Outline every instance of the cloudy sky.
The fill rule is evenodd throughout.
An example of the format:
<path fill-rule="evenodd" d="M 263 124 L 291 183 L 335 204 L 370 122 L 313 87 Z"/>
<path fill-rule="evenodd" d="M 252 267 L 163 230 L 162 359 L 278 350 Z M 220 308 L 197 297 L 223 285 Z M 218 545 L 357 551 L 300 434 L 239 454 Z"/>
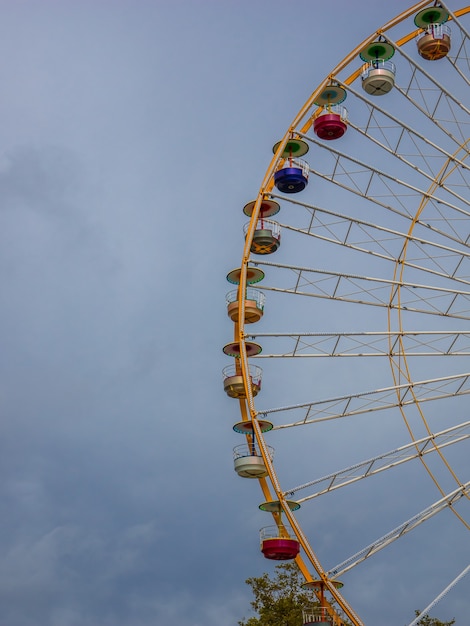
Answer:
<path fill-rule="evenodd" d="M 353 47 L 409 4 L 342 0 L 326 4 L 304 0 L 174 0 L 0 0 L 0 264 L 1 282 L 0 333 L 2 357 L 0 361 L 1 459 L 0 626 L 230 626 L 250 614 L 250 594 L 244 579 L 273 569 L 259 554 L 257 531 L 265 520 L 258 510 L 259 488 L 233 473 L 232 447 L 240 441 L 230 428 L 238 418 L 236 404 L 223 394 L 221 371 L 228 362 L 220 348 L 232 338 L 232 327 L 225 313 L 226 273 L 241 262 L 243 205 L 254 197 L 270 160 L 272 145 L 281 138 L 299 107 L 322 79 Z M 401 626 L 432 598 L 423 582 L 398 579 L 399 605 L 392 590 L 375 589 L 375 569 L 366 571 L 348 597 L 366 623 Z M 443 617 L 469 615 L 463 589 L 458 603 L 443 605 Z M 326 510 L 318 526 L 326 538 L 342 511 Z"/>

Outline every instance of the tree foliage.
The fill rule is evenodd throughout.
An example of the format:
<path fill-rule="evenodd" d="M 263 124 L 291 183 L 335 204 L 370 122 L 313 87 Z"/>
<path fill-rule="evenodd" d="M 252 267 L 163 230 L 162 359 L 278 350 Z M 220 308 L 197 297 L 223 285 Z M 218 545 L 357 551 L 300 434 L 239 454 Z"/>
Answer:
<path fill-rule="evenodd" d="M 238 622 L 239 626 L 291 626 L 297 626 L 302 625 L 302 607 L 318 605 L 315 594 L 310 590 L 304 590 L 301 586 L 304 580 L 295 562 L 281 563 L 275 567 L 275 573 L 273 579 L 266 573 L 259 577 L 249 578 L 245 581 L 251 588 L 255 599 L 250 604 L 259 617 L 253 617 Z"/>
<path fill-rule="evenodd" d="M 436 618 L 433 618 L 427 615 L 425 615 L 417 622 L 417 626 L 451 626 L 455 623 L 455 619 L 448 621 L 444 622 Z M 420 612 L 419 610 L 415 610 L 415 616 L 419 616 Z"/>
<path fill-rule="evenodd" d="M 250 605 L 257 615 L 237 622 L 239 626 L 303 626 L 302 609 L 319 605 L 316 594 L 311 590 L 301 588 L 304 579 L 295 562 L 290 562 L 276 565 L 273 577 L 266 573 L 259 577 L 248 578 L 245 582 L 250 586 L 254 597 Z M 438 619 L 425 615 L 418 621 L 417 626 L 451 626 L 455 623 L 455 619 L 448 621 L 442 621 Z M 415 611 L 415 617 L 419 615 L 421 611 Z"/>

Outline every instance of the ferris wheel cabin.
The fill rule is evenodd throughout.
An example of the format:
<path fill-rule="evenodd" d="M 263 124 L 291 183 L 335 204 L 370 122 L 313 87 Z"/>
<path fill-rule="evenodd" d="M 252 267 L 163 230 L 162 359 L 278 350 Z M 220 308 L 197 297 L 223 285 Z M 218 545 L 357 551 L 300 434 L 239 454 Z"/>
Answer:
<path fill-rule="evenodd" d="M 247 397 L 243 377 L 240 366 L 238 364 L 225 367 L 222 372 L 223 376 L 224 390 L 229 397 L 236 399 L 244 399 Z M 249 375 L 252 393 L 253 397 L 257 396 L 261 389 L 262 371 L 258 366 L 249 365 Z"/>
<path fill-rule="evenodd" d="M 261 550 L 265 558 L 272 560 L 281 561 L 291 560 L 296 558 L 300 551 L 300 545 L 298 541 L 289 536 L 284 526 L 280 527 L 276 526 L 269 526 L 260 529 L 261 545 Z"/>
<path fill-rule="evenodd" d="M 449 17 L 449 13 L 441 7 L 434 6 L 420 11 L 415 17 L 414 21 L 416 26 L 424 30 L 416 38 L 418 53 L 426 60 L 438 60 L 445 57 L 451 49 L 451 32 L 449 26 L 445 23 Z"/>
<path fill-rule="evenodd" d="M 384 95 L 390 92 L 394 86 L 396 69 L 394 64 L 389 60 L 394 54 L 395 51 L 392 45 L 383 41 L 377 41 L 365 47 L 360 53 L 360 58 L 367 63 L 362 67 L 362 88 L 368 94 L 374 96 L 379 96 Z"/>
<path fill-rule="evenodd" d="M 285 147 L 280 156 L 286 160 L 282 161 L 274 175 L 274 183 L 276 187 L 280 192 L 290 194 L 297 193 L 305 189 L 308 183 L 309 168 L 306 162 L 298 158 L 304 155 L 308 152 L 309 148 L 308 144 L 304 141 L 300 139 L 292 139 L 287 142 Z M 273 151 L 276 155 L 281 142 L 277 142 L 273 147 Z"/>
<path fill-rule="evenodd" d="M 336 106 L 327 109 L 315 119 L 313 126 L 315 134 L 321 139 L 326 140 L 334 140 L 343 136 L 347 129 L 346 119 L 347 117 L 347 110 L 343 107 Z"/>
<path fill-rule="evenodd" d="M 281 229 L 279 224 L 274 221 L 260 218 L 257 223 L 250 248 L 252 253 L 262 255 L 272 254 L 279 248 L 281 241 Z M 244 228 L 246 237 L 250 224 L 246 223 Z"/>
<path fill-rule="evenodd" d="M 308 166 L 306 166 L 305 162 L 298 160 L 292 160 L 291 162 L 287 162 L 276 171 L 274 177 L 275 185 L 280 192 L 290 194 L 297 193 L 304 190 L 308 183 Z"/>
<path fill-rule="evenodd" d="M 261 478 L 267 476 L 268 472 L 263 458 L 259 449 L 254 440 L 252 440 L 251 443 L 247 443 L 236 446 L 233 450 L 234 460 L 234 469 L 240 477 L 247 478 Z M 273 458 L 274 450 L 271 446 L 267 446 L 271 461 Z"/>
<path fill-rule="evenodd" d="M 303 626 L 308 626 L 312 625 L 317 626 L 331 626 L 333 623 L 333 618 L 328 612 L 327 607 L 318 606 L 314 606 L 302 610 L 303 618 Z"/>
<path fill-rule="evenodd" d="M 291 536 L 295 536 L 291 528 L 284 524 L 281 519 L 283 509 L 280 501 L 275 500 L 264 502 L 259 506 L 260 510 L 270 513 L 278 513 L 278 525 L 265 527 L 260 530 L 261 544 L 261 550 L 266 559 L 281 561 L 294 559 L 300 553 L 300 545 L 299 541 Z M 285 503 L 292 511 L 298 510 L 301 506 L 298 502 L 291 500 L 286 500 Z"/>
<path fill-rule="evenodd" d="M 247 287 L 244 305 L 244 314 L 243 316 L 245 324 L 256 323 L 262 318 L 264 310 L 265 296 L 263 293 L 258 290 Z M 234 323 L 238 323 L 239 319 L 239 294 L 238 290 L 233 290 L 226 294 L 227 313 L 229 317 Z"/>
<path fill-rule="evenodd" d="M 316 626 L 329 626 L 333 623 L 333 619 L 324 603 L 326 586 L 325 580 L 320 579 L 308 581 L 302 584 L 302 589 L 311 589 L 315 591 L 319 597 L 320 605 L 310 606 L 305 607 L 302 611 L 303 617 L 303 626 L 308 626 L 313 624 Z M 337 580 L 330 580 L 329 582 L 337 589 L 343 588 L 343 583 Z"/>
<path fill-rule="evenodd" d="M 320 112 L 313 122 L 313 130 L 318 137 L 323 140 L 334 140 L 343 136 L 347 129 L 347 110 L 339 104 L 346 100 L 347 93 L 344 88 L 336 84 L 328 84 L 318 95 L 314 104 L 321 107 Z"/>

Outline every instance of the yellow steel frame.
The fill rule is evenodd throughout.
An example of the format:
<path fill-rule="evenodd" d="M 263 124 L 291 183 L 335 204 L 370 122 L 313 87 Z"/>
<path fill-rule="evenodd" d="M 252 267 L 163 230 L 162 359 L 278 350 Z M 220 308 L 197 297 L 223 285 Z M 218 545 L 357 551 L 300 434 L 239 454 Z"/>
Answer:
<path fill-rule="evenodd" d="M 412 16 L 422 9 L 433 4 L 431 0 L 425 0 L 415 4 L 387 23 L 362 42 L 347 55 L 318 86 L 299 111 L 281 141 L 270 163 L 260 187 L 246 235 L 240 274 L 238 323 L 235 324 L 234 337 L 240 346 L 240 357 L 235 361 L 243 376 L 247 398 L 239 400 L 242 420 L 252 420 L 255 437 L 258 443 L 269 476 L 269 480 L 275 493 L 272 494 L 267 480 L 263 478 L 259 480 L 265 501 L 278 500 L 285 516 L 301 545 L 306 557 L 333 599 L 354 626 L 363 626 L 363 622 L 339 592 L 332 580 L 327 577 L 324 570 L 287 503 L 275 471 L 258 422 L 250 381 L 245 342 L 244 315 L 248 265 L 250 258 L 250 250 L 260 211 L 261 202 L 274 188 L 273 178 L 275 170 L 282 160 L 281 156 L 289 139 L 306 133 L 312 126 L 315 116 L 311 111 L 316 100 L 327 85 L 358 56 L 363 48 L 404 20 Z M 300 554 L 295 560 L 307 582 L 313 580 L 304 558 Z M 343 621 L 332 604 L 326 601 L 326 605 L 334 623 L 339 626 Z M 400 47 L 414 38 L 420 32 L 418 28 L 395 43 Z M 347 85 L 352 84 L 360 75 L 361 67 L 342 82 Z M 470 5 L 455 12 L 456 18 L 470 12 Z M 277 524 L 282 524 L 280 514 L 272 513 Z M 320 601 L 320 591 L 317 595 Z M 306 121 L 300 126 L 307 116 Z"/>

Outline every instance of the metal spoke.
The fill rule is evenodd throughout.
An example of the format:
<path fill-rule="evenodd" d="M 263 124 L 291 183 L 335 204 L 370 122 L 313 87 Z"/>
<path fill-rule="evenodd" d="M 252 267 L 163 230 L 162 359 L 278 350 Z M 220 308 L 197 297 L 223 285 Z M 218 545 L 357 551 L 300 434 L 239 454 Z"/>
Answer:
<path fill-rule="evenodd" d="M 470 373 L 456 375 L 413 382 L 375 390 L 341 396 L 324 400 L 309 402 L 281 407 L 260 409 L 259 414 L 265 416 L 276 413 L 294 413 L 301 416 L 290 422 L 274 426 L 275 429 L 280 429 L 348 417 L 361 414 L 391 409 L 400 406 L 404 407 L 413 405 L 417 400 L 421 403 L 466 395 L 470 394 Z"/>
<path fill-rule="evenodd" d="M 263 352 L 253 357 L 257 359 L 291 357 L 391 357 L 399 355 L 405 352 L 409 356 L 470 356 L 470 332 L 436 331 L 376 332 L 368 332 L 336 333 L 314 333 L 310 332 L 300 333 L 261 333 L 247 334 L 247 339 L 251 340 L 262 339 L 287 339 L 289 345 L 281 352 L 267 352 L 263 343 Z"/>
<path fill-rule="evenodd" d="M 315 479 L 293 488 L 286 490 L 285 495 L 290 498 L 300 491 L 314 487 L 316 492 L 304 497 L 295 499 L 298 503 L 302 503 L 332 491 L 398 466 L 404 463 L 435 451 L 465 440 L 470 437 L 470 421 L 466 422 L 417 440 L 408 444 L 361 462 L 323 477 Z"/>
<path fill-rule="evenodd" d="M 470 481 L 469 481 L 419 513 L 381 537 L 341 563 L 335 566 L 328 571 L 328 576 L 336 578 L 340 576 L 406 534 L 421 524 L 446 508 L 454 506 L 457 501 L 469 494 L 470 490 Z"/>
<path fill-rule="evenodd" d="M 291 280 L 287 280 L 284 286 L 279 286 L 258 285 L 261 289 L 353 303 L 364 305 L 385 307 L 389 309 L 397 307 L 393 302 L 395 291 L 400 287 L 401 295 L 401 309 L 411 312 L 450 317 L 458 319 L 470 319 L 470 291 L 458 289 L 452 289 L 416 283 L 405 283 L 381 278 L 310 268 L 271 263 L 267 261 L 262 261 L 257 264 L 263 266 L 271 266 L 290 271 Z"/>

